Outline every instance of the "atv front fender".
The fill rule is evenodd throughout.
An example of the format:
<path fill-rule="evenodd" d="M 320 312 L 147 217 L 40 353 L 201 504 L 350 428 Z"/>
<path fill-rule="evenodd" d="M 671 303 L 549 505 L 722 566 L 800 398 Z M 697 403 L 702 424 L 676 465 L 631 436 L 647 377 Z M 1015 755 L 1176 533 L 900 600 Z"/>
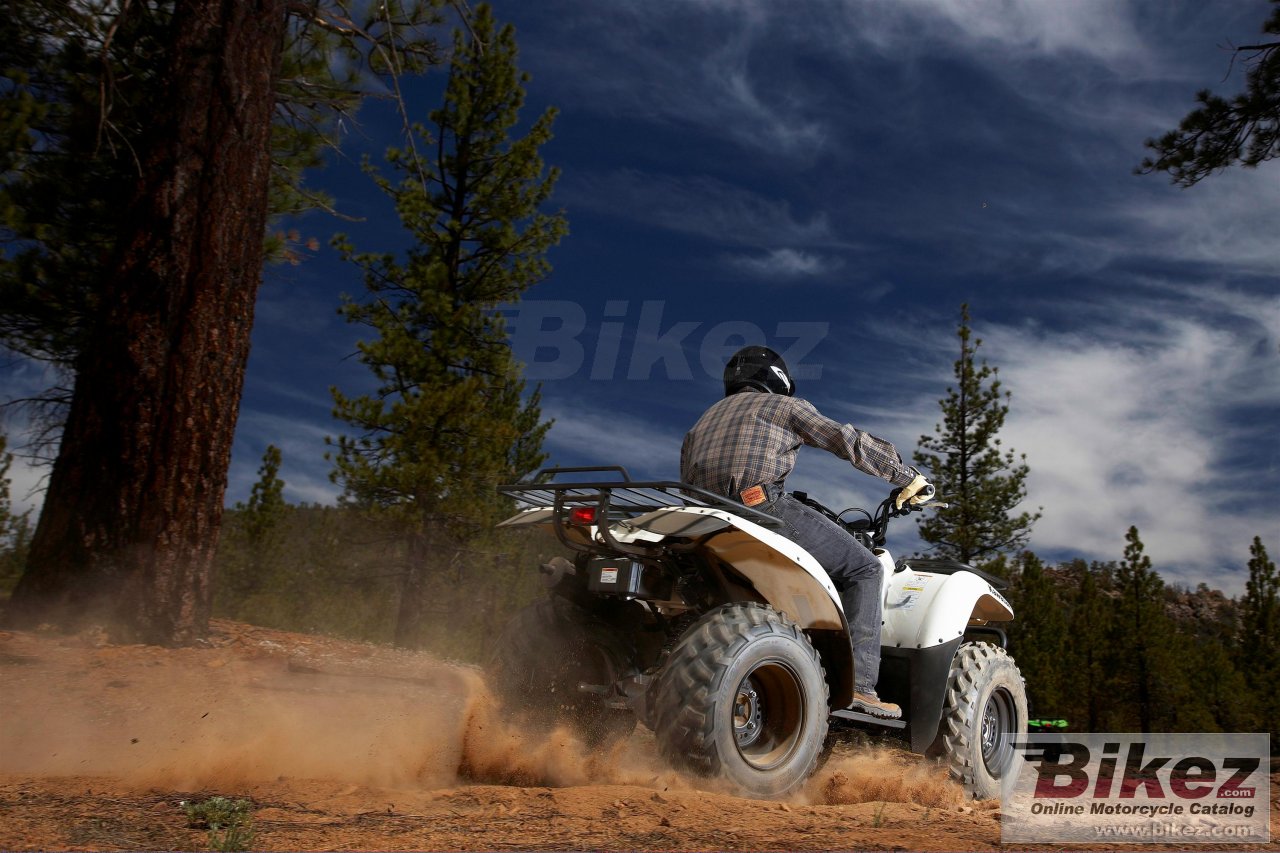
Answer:
<path fill-rule="evenodd" d="M 991 584 L 972 572 L 958 571 L 951 574 L 930 573 L 907 568 L 891 576 L 884 604 L 885 625 L 882 634 L 882 645 L 895 648 L 924 649 L 962 637 L 968 628 L 1014 619 L 1012 607 Z"/>

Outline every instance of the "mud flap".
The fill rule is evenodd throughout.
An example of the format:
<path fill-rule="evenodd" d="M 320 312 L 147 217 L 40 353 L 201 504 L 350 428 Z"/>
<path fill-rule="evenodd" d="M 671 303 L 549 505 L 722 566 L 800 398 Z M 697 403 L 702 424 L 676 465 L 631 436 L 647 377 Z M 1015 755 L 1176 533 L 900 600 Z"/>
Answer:
<path fill-rule="evenodd" d="M 903 719 L 906 723 L 911 751 L 924 754 L 933 743 L 938 732 L 951 663 L 964 637 L 958 637 L 948 642 L 922 649 L 912 649 L 896 647 L 882 647 L 881 669 L 876 691 L 882 699 L 899 704 L 903 710 Z"/>

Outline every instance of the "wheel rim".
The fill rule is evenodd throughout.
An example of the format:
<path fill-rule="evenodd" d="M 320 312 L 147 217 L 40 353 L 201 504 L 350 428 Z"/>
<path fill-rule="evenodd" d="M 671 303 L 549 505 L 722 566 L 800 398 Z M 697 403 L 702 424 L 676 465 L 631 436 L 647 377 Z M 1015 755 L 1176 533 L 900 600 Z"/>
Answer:
<path fill-rule="evenodd" d="M 756 770 L 767 770 L 782 764 L 794 750 L 800 741 L 805 717 L 805 699 L 798 675 L 782 661 L 768 660 L 756 665 L 740 682 L 735 693 L 732 711 L 735 744 L 741 757 Z"/>
<path fill-rule="evenodd" d="M 1012 694 L 1004 688 L 997 688 L 988 698 L 982 712 L 980 738 L 982 759 L 988 773 L 993 778 L 999 778 L 1008 767 L 1014 755 L 1013 743 L 1016 725 L 1016 706 Z"/>

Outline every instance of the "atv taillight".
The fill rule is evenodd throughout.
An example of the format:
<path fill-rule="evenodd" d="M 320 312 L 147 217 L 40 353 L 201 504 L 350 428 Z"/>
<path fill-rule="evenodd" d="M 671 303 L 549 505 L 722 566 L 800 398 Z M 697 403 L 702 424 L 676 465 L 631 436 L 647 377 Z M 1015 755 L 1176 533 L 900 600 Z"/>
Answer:
<path fill-rule="evenodd" d="M 596 508 L 592 507 L 575 507 L 570 512 L 570 523 L 584 525 L 590 525 L 595 523 L 596 515 Z"/>

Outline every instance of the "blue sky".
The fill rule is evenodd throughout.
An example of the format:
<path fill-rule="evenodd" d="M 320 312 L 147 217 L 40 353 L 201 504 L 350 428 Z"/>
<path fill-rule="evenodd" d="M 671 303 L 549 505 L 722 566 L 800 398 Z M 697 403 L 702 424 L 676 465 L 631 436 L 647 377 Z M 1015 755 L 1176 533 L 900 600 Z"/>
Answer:
<path fill-rule="evenodd" d="M 542 383 L 552 459 L 565 464 L 625 464 L 637 476 L 675 478 L 681 435 L 720 391 L 721 352 L 746 339 L 799 353 L 800 392 L 827 414 L 893 441 L 907 458 L 937 422 L 958 346 L 954 332 L 961 302 L 968 302 L 983 352 L 1014 396 L 1002 438 L 1031 464 L 1029 506 L 1044 508 L 1030 545 L 1044 556 L 1119 559 L 1127 526 L 1135 523 L 1165 579 L 1242 592 L 1248 545 L 1254 534 L 1280 552 L 1280 241 L 1280 164 L 1224 172 L 1187 191 L 1134 171 L 1148 138 L 1176 125 L 1201 87 L 1232 94 L 1243 84 L 1226 45 L 1254 42 L 1270 5 L 1262 0 L 989 0 L 498 1 L 497 15 L 516 24 L 523 68 L 530 72 L 528 117 L 552 104 L 561 111 L 544 159 L 564 170 L 554 201 L 567 212 L 571 233 L 551 255 L 554 271 L 512 318 L 513 344 Z M 329 385 L 358 391 L 369 379 L 351 355 L 358 332 L 335 315 L 338 292 L 359 292 L 359 277 L 324 250 L 301 266 L 272 269 L 262 291 L 227 503 L 246 497 L 267 443 L 283 447 L 286 496 L 295 501 L 334 501 L 322 439 L 343 429 L 330 418 Z M 345 229 L 361 249 L 397 248 L 405 239 L 389 207 L 348 162 L 338 161 L 317 178 L 360 223 L 309 217 L 301 229 L 322 239 Z M 840 506 L 877 503 L 884 485 L 813 449 L 788 482 Z M 350 159 L 395 143 L 399 119 L 383 105 L 367 108 L 346 142 Z M 409 111 L 424 116 L 439 79 L 410 87 Z M 899 525 L 890 547 L 904 554 L 919 545 L 909 525 Z"/>

